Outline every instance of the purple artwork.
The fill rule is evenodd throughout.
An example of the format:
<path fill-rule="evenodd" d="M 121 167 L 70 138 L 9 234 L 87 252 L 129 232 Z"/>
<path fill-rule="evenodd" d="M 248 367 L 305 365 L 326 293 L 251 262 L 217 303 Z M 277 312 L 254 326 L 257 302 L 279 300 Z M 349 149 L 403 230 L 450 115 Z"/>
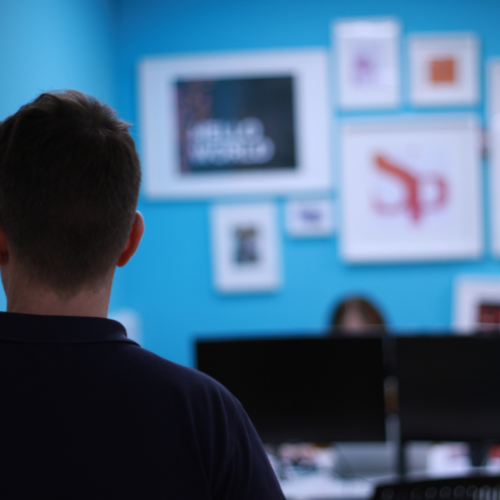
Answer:
<path fill-rule="evenodd" d="M 375 86 L 380 83 L 380 65 L 377 48 L 376 46 L 367 46 L 363 44 L 356 49 L 352 60 L 352 80 L 353 84 L 359 87 Z"/>

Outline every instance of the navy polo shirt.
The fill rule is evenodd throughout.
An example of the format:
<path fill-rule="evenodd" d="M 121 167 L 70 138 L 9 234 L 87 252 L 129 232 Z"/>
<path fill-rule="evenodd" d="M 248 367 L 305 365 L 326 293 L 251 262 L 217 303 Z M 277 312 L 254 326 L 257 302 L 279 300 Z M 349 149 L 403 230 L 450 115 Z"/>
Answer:
<path fill-rule="evenodd" d="M 0 498 L 129 499 L 189 499 L 278 500 L 284 497 L 253 427 L 238 401 L 218 383 L 201 373 L 168 361 L 142 348 L 126 337 L 126 333 L 121 323 L 101 318 L 46 316 L 0 313 Z"/>

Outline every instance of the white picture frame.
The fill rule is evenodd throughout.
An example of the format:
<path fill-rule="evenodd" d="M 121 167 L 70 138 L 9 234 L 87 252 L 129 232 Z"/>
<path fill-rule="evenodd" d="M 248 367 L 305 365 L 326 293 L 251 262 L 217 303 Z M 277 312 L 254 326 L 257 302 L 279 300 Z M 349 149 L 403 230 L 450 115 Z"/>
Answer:
<path fill-rule="evenodd" d="M 289 235 L 296 238 L 322 238 L 329 237 L 333 234 L 335 226 L 334 204 L 332 199 L 328 198 L 309 198 L 305 199 L 291 199 L 286 202 L 285 209 L 286 228 Z"/>
<path fill-rule="evenodd" d="M 474 115 L 458 115 L 449 117 L 424 117 L 409 119 L 388 118 L 383 120 L 345 122 L 342 128 L 341 165 L 342 170 L 341 195 L 341 255 L 346 261 L 355 263 L 471 259 L 480 258 L 483 248 L 481 194 L 481 175 L 478 121 Z"/>
<path fill-rule="evenodd" d="M 488 61 L 487 70 L 487 80 L 488 104 L 487 109 L 488 131 L 487 137 L 489 166 L 488 173 L 490 177 L 490 191 L 491 223 L 491 241 L 493 254 L 497 257 L 500 257 L 500 58 L 496 58 Z"/>
<path fill-rule="evenodd" d="M 345 109 L 359 109 L 392 108 L 398 107 L 400 103 L 400 53 L 399 48 L 400 26 L 397 20 L 390 18 L 361 18 L 334 22 L 331 27 L 333 48 L 336 61 L 338 107 Z"/>
<path fill-rule="evenodd" d="M 481 331 L 500 331 L 500 278 L 492 276 L 462 276 L 456 279 L 454 286 L 454 295 L 453 316 L 452 325 L 455 332 L 459 334 L 468 335 Z"/>
<path fill-rule="evenodd" d="M 144 338 L 143 331 L 143 321 L 140 314 L 134 309 L 125 308 L 123 309 L 115 310 L 108 313 L 108 318 L 116 321 L 122 324 L 126 331 L 127 337 L 140 345 L 143 345 Z"/>
<path fill-rule="evenodd" d="M 297 50 L 259 51 L 148 58 L 142 61 L 139 66 L 140 133 L 145 174 L 145 195 L 154 200 L 196 199 L 257 194 L 280 195 L 303 191 L 323 191 L 331 187 L 332 181 L 330 160 L 329 111 L 327 84 L 327 51 L 323 48 Z M 279 100 L 256 84 L 269 84 L 266 88 L 278 81 L 289 82 L 288 93 L 279 93 Z M 226 106 L 227 92 L 218 92 L 222 85 L 232 85 L 233 95 L 246 84 L 251 90 Z M 265 125 L 263 118 L 250 116 L 257 107 L 272 116 Z M 273 123 L 278 138 L 269 135 L 269 123 Z M 282 107 L 272 115 L 277 102 Z M 193 95 L 203 104 L 195 105 Z M 278 166 L 267 167 L 276 161 Z M 276 118 L 278 111 L 285 113 Z"/>
<path fill-rule="evenodd" d="M 281 268 L 279 242 L 277 232 L 277 225 L 276 208 L 274 204 L 267 202 L 246 204 L 228 203 L 214 205 L 211 209 L 212 243 L 212 257 L 215 288 L 222 293 L 245 293 L 268 292 L 276 290 L 281 285 Z"/>
<path fill-rule="evenodd" d="M 478 104 L 480 96 L 479 83 L 479 42 L 476 36 L 471 33 L 448 34 L 440 33 L 438 34 L 416 34 L 409 37 L 410 94 L 411 103 L 417 106 L 473 106 Z"/>

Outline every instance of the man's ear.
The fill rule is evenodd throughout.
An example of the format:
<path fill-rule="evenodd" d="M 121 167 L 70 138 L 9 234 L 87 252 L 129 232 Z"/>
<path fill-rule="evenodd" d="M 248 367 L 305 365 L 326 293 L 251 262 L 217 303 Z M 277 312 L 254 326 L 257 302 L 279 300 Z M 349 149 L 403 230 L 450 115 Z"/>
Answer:
<path fill-rule="evenodd" d="M 7 263 L 9 259 L 9 250 L 6 236 L 2 226 L 0 224 L 0 265 L 3 265 Z"/>
<path fill-rule="evenodd" d="M 118 260 L 117 266 L 122 267 L 126 264 L 134 254 L 138 247 L 145 230 L 144 220 L 142 214 L 136 210 L 135 218 L 126 244 L 123 251 Z M 1 245 L 0 247 L 1 252 Z"/>

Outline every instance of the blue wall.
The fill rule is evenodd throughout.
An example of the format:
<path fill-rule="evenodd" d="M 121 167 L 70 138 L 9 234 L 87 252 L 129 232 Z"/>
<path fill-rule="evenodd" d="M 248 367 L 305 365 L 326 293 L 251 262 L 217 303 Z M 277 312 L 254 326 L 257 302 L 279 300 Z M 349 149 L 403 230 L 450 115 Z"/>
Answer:
<path fill-rule="evenodd" d="M 499 0 L 445 0 L 416 2 L 356 0 L 252 0 L 0 0 L 0 118 L 11 113 L 42 90 L 72 86 L 90 93 L 117 107 L 121 117 L 137 123 L 137 61 L 148 55 L 228 50 L 330 46 L 329 25 L 334 18 L 364 16 L 395 16 L 400 19 L 405 33 L 428 31 L 475 31 L 481 40 L 483 59 L 500 54 Z M 319 331 L 324 327 L 332 304 L 347 293 L 358 292 L 372 296 L 381 307 L 391 326 L 397 329 L 448 329 L 451 321 L 453 280 L 459 274 L 494 274 L 500 272 L 500 265 L 491 257 L 487 241 L 485 257 L 476 262 L 370 266 L 347 266 L 339 259 L 337 238 L 299 241 L 290 239 L 285 233 L 283 225 L 283 200 L 278 200 L 283 248 L 284 287 L 277 293 L 246 296 L 221 296 L 213 289 L 210 261 L 208 202 L 170 203 L 151 203 L 143 197 L 139 204 L 146 220 L 146 233 L 139 252 L 118 275 L 112 298 L 112 308 L 135 308 L 143 318 L 145 347 L 179 363 L 192 364 L 192 339 L 199 333 L 232 334 L 236 332 L 285 334 L 290 332 Z M 482 104 L 471 110 L 484 114 L 484 92 Z M 134 132 L 139 139 L 140 129 L 136 127 Z"/>
<path fill-rule="evenodd" d="M 283 225 L 283 200 L 278 200 L 283 245 L 284 287 L 276 294 L 245 296 L 221 296 L 213 290 L 210 263 L 208 203 L 154 203 L 142 198 L 140 205 L 146 220 L 146 232 L 142 247 L 125 272 L 127 284 L 126 305 L 137 309 L 144 318 L 145 346 L 175 361 L 192 364 L 192 338 L 199 333 L 269 332 L 280 333 L 321 330 L 325 326 L 331 305 L 348 292 L 361 292 L 371 296 L 379 303 L 391 326 L 397 328 L 449 329 L 451 320 L 453 280 L 460 273 L 491 274 L 500 272 L 500 265 L 492 259 L 488 249 L 484 259 L 476 262 L 370 266 L 347 266 L 339 258 L 337 237 L 324 240 L 295 241 L 287 237 Z M 354 0 L 255 0 L 248 2 L 229 0 L 170 0 L 122 0 L 119 27 L 119 110 L 126 119 L 137 123 L 137 84 L 136 65 L 139 59 L 149 55 L 247 49 L 330 46 L 329 25 L 334 18 L 360 16 L 395 16 L 400 19 L 405 33 L 427 31 L 475 31 L 481 39 L 483 58 L 500 54 L 500 33 L 498 29 L 500 6 L 497 1 L 447 0 L 417 2 Z M 484 112 L 484 104 L 474 110 Z"/>
<path fill-rule="evenodd" d="M 115 106 L 114 70 L 115 58 L 113 51 L 114 30 L 113 25 L 115 17 L 112 2 L 107 0 L 0 0 L 0 116 L 4 117 L 16 111 L 19 107 L 35 97 L 42 91 L 65 88 L 75 88 L 90 93 Z"/>

